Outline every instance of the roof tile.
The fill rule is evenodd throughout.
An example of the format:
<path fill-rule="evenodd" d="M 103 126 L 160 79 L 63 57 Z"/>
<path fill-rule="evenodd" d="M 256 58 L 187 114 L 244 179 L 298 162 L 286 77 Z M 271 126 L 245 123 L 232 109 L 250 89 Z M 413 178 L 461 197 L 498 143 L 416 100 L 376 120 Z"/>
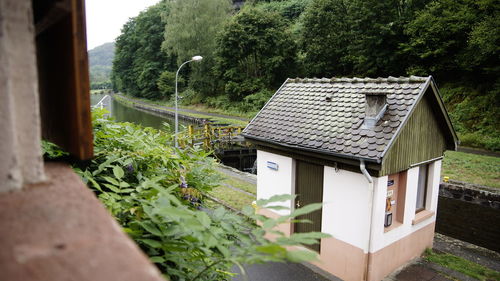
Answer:
<path fill-rule="evenodd" d="M 257 138 L 264 141 L 268 140 L 279 143 L 331 153 L 344 154 L 377 160 L 407 115 L 411 107 L 414 103 L 428 78 L 412 76 L 412 77 L 364 78 L 354 78 L 288 79 L 280 89 L 245 129 L 243 135 L 250 138 Z M 383 93 L 387 95 L 387 109 L 383 117 L 374 128 L 368 129 L 363 125 L 364 119 L 365 95 L 367 93 Z M 325 99 L 327 94 L 331 95 L 331 102 Z"/>

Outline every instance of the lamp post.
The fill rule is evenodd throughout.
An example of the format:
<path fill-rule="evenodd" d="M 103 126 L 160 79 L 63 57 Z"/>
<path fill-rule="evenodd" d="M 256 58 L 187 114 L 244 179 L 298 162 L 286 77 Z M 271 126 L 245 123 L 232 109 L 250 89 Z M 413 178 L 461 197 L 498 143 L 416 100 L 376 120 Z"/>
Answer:
<path fill-rule="evenodd" d="M 178 146 L 178 140 L 177 142 L 178 134 L 178 76 L 179 72 L 184 65 L 190 62 L 194 61 L 198 61 L 202 60 L 202 56 L 195 56 L 190 60 L 186 61 L 180 65 L 176 73 L 175 84 L 175 130 L 174 141 L 176 149 Z"/>

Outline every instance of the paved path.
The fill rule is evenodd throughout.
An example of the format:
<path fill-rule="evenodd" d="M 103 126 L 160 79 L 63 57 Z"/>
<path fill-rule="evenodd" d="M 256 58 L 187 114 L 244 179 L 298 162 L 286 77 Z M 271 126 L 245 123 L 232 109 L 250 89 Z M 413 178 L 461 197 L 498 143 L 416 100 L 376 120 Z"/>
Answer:
<path fill-rule="evenodd" d="M 342 280 L 313 266 L 306 266 L 302 264 L 286 263 L 267 263 L 248 266 L 245 267 L 248 279 L 241 275 L 234 277 L 231 281 L 327 281 L 332 280 L 336 281 Z M 421 259 L 417 259 L 407 266 L 387 277 L 384 281 L 449 281 L 453 280 L 468 281 L 478 281 L 475 279 L 467 276 L 461 273 Z M 449 253 L 485 266 L 496 271 L 500 271 L 500 254 L 484 248 L 440 234 L 436 234 L 434 241 L 434 250 L 440 252 Z M 239 268 L 233 267 L 232 272 L 239 273 Z"/>
<path fill-rule="evenodd" d="M 231 281 L 340 281 L 342 280 L 324 272 L 325 276 L 314 271 L 308 267 L 302 264 L 288 263 L 274 263 L 258 264 L 244 267 L 246 268 L 248 280 L 241 275 L 234 277 Z M 234 267 L 232 272 L 240 272 L 238 267 Z"/>

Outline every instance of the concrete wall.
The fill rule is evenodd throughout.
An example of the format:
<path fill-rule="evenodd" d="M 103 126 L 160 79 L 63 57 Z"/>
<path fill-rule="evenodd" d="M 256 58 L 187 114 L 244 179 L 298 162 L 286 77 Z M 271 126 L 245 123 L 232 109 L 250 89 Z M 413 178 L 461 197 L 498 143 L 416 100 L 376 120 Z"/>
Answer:
<path fill-rule="evenodd" d="M 500 213 L 500 193 L 496 190 L 487 190 L 483 187 L 468 186 L 463 183 L 442 183 L 440 187 L 439 201 L 436 225 L 436 231 L 443 234 L 487 248 L 495 251 L 500 252 Z"/>
<path fill-rule="evenodd" d="M 21 188 L 24 183 L 34 183 L 44 179 L 43 163 L 40 148 L 40 127 L 38 93 L 38 84 L 36 56 L 34 38 L 34 30 L 30 0 L 1 0 L 0 5 L 0 131 L 0 154 L 3 158 L 0 162 L 0 192 Z"/>

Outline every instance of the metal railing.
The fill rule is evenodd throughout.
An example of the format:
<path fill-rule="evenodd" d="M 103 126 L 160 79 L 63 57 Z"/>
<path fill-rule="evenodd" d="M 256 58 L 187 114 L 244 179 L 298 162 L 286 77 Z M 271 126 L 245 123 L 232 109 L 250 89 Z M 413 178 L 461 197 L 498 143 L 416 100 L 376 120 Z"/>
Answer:
<path fill-rule="evenodd" d="M 101 110 L 102 109 L 104 105 L 104 101 L 107 97 L 110 101 L 111 100 L 111 96 L 107 95 L 105 95 L 99 102 L 92 106 L 92 108 L 97 108 L 98 106 Z"/>
<path fill-rule="evenodd" d="M 183 132 L 179 133 L 178 138 L 179 144 L 181 147 L 201 145 L 206 149 L 214 149 L 219 148 L 225 145 L 232 145 L 238 143 L 244 143 L 244 139 L 240 135 L 244 127 L 238 126 L 213 126 L 209 124 L 206 124 L 200 127 L 196 127 L 193 125 L 188 125 L 188 130 Z"/>

